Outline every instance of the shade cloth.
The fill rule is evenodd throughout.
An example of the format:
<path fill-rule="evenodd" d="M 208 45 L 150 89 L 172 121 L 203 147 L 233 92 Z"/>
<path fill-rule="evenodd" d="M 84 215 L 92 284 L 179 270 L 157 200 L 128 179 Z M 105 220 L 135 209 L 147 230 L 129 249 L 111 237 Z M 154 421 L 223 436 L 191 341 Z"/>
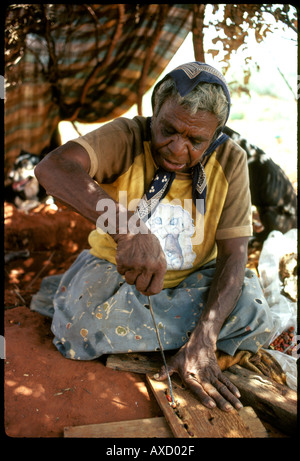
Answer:
<path fill-rule="evenodd" d="M 6 26 L 8 33 L 5 51 L 6 60 L 5 65 L 6 94 L 5 109 L 5 170 L 9 168 L 22 149 L 38 155 L 49 145 L 51 137 L 61 120 L 70 120 L 85 123 L 101 123 L 122 115 L 141 99 L 142 95 L 152 86 L 163 71 L 192 28 L 192 4 L 113 4 L 109 3 L 96 5 L 78 4 L 59 4 L 13 5 L 7 9 Z"/>

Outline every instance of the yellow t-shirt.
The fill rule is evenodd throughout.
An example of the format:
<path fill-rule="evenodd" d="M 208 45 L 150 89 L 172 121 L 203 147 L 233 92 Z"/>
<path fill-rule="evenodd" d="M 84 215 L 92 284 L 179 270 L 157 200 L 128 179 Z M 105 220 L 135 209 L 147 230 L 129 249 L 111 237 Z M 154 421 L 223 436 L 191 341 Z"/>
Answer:
<path fill-rule="evenodd" d="M 187 173 L 177 173 L 168 194 L 158 205 L 147 224 L 150 229 L 159 239 L 167 259 L 167 271 L 164 281 L 164 288 L 175 287 L 190 274 L 217 256 L 216 240 L 252 235 L 252 225 L 251 204 L 246 153 L 229 138 L 227 141 L 217 148 L 204 164 L 207 182 L 206 212 L 204 216 L 199 213 L 192 202 L 192 176 Z M 148 189 L 156 170 L 156 166 L 152 157 L 150 135 L 146 117 L 136 117 L 132 120 L 121 117 L 81 137 L 74 140 L 84 147 L 90 156 L 91 164 L 89 173 L 114 200 L 120 201 L 131 210 L 135 210 L 138 202 Z M 96 228 L 89 236 L 92 254 L 115 264 L 116 245 L 111 236 Z"/>

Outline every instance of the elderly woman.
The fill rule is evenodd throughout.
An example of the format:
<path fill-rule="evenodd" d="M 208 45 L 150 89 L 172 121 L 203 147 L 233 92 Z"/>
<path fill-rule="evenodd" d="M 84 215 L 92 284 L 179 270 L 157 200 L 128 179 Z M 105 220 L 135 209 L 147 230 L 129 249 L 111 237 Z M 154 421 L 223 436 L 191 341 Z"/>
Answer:
<path fill-rule="evenodd" d="M 152 96 L 153 117 L 119 118 L 50 152 L 36 167 L 36 176 L 47 192 L 68 205 L 97 226 L 89 236 L 90 250 L 83 251 L 65 274 L 44 279 L 40 291 L 33 299 L 31 308 L 53 317 L 52 330 L 56 347 L 65 357 L 78 360 L 92 360 L 104 354 L 153 351 L 159 348 L 147 299 L 150 294 L 164 349 L 175 351 L 168 365 L 169 373 L 177 372 L 205 406 L 212 408 L 217 405 L 224 410 L 241 407 L 238 391 L 221 371 L 216 356 L 217 350 L 233 356 L 240 349 L 255 353 L 270 337 L 272 325 L 269 309 L 256 276 L 246 268 L 248 237 L 252 234 L 250 197 L 246 153 L 222 133 L 229 115 L 230 99 L 228 87 L 221 73 L 206 64 L 195 62 L 181 65 L 156 85 Z M 157 379 L 166 379 L 166 373 L 163 367 Z"/>

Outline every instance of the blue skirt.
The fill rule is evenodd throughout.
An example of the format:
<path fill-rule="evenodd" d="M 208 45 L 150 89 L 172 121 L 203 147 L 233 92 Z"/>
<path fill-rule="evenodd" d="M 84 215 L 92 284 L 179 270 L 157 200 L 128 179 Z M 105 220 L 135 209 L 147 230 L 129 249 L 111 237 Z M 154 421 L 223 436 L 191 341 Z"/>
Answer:
<path fill-rule="evenodd" d="M 31 309 L 52 318 L 53 341 L 58 350 L 67 358 L 78 360 L 93 360 L 105 354 L 136 352 L 147 352 L 159 350 L 158 342 L 148 304 L 148 298 L 135 289 L 135 286 L 128 285 L 113 264 L 92 255 L 89 250 L 84 250 L 72 265 L 64 274 L 45 277 L 41 284 L 40 291 L 32 297 Z M 192 274 L 176 287 L 163 290 L 158 294 L 151 297 L 152 305 L 159 331 L 161 341 L 165 350 L 176 350 L 186 342 L 197 323 L 206 302 L 215 271 L 215 260 Z M 259 279 L 251 270 L 246 269 L 242 293 L 232 313 L 226 320 L 220 332 L 217 343 L 217 349 L 233 356 L 237 350 L 247 350 L 254 352 L 266 344 L 272 335 L 273 323 L 269 307 L 264 297 Z"/>

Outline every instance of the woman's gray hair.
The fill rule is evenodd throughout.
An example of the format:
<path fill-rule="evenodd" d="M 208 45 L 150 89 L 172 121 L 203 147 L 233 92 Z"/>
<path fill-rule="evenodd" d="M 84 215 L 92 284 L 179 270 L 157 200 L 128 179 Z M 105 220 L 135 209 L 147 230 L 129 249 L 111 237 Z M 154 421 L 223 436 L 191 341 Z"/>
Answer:
<path fill-rule="evenodd" d="M 177 103 L 185 108 L 193 115 L 201 110 L 205 110 L 211 112 L 216 115 L 216 116 L 219 121 L 218 127 L 223 126 L 226 121 L 229 109 L 229 103 L 221 86 L 213 83 L 200 83 L 189 93 L 185 96 L 181 97 L 176 88 L 176 85 L 173 79 L 170 77 L 165 79 L 154 88 L 152 96 L 152 107 L 154 116 L 158 114 L 164 102 L 169 98 L 174 98 Z"/>

